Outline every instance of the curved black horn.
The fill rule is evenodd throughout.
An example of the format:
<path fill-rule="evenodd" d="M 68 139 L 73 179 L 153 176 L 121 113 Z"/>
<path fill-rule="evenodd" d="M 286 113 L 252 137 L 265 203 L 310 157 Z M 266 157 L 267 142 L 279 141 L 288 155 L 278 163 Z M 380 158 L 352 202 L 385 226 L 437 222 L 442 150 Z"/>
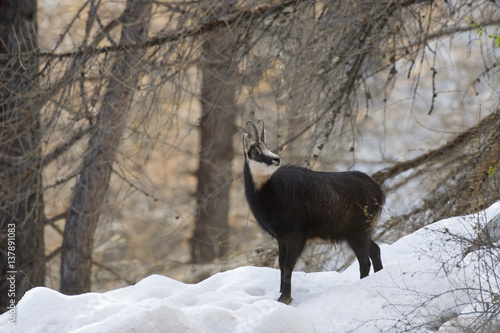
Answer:
<path fill-rule="evenodd" d="M 261 123 L 261 127 L 260 140 L 261 142 L 265 143 L 266 139 L 265 133 L 264 122 L 262 118 L 260 118 L 257 123 L 257 124 Z"/>
<path fill-rule="evenodd" d="M 259 139 L 258 131 L 256 126 L 253 121 L 249 120 L 247 122 L 247 126 L 250 123 L 253 128 L 254 132 L 255 141 L 260 144 Z"/>

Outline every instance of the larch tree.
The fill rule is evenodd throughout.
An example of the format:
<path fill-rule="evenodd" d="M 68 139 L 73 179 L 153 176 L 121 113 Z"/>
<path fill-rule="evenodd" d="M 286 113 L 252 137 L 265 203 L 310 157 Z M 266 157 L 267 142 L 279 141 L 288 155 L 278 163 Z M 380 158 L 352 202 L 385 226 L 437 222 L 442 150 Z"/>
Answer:
<path fill-rule="evenodd" d="M 199 124 L 200 140 L 199 166 L 196 174 L 198 182 L 196 191 L 197 207 L 195 226 L 191 240 L 191 258 L 194 263 L 208 263 L 217 258 L 223 258 L 228 252 L 230 236 L 228 219 L 230 201 L 229 196 L 232 173 L 231 167 L 234 154 L 232 137 L 235 132 L 236 106 L 236 97 L 235 93 L 237 88 L 236 75 L 238 61 L 234 57 L 234 51 L 238 36 L 231 26 L 226 27 L 222 26 L 208 33 L 203 42 L 199 67 L 201 72 L 201 115 Z M 214 4 L 210 3 L 207 9 L 207 15 L 211 13 L 208 9 Z"/>
<path fill-rule="evenodd" d="M 121 21 L 123 26 L 121 36 L 120 45 L 121 51 L 115 59 L 103 99 L 102 107 L 98 115 L 97 127 L 90 139 L 77 183 L 73 190 L 70 208 L 66 220 L 62 249 L 60 291 L 67 294 L 77 294 L 90 291 L 91 284 L 92 258 L 94 234 L 99 220 L 102 206 L 105 201 L 105 195 L 108 188 L 114 159 L 123 133 L 136 86 L 141 77 L 142 70 L 140 65 L 145 53 L 145 49 L 133 47 L 134 43 L 147 38 L 153 0 L 128 0 Z"/>
<path fill-rule="evenodd" d="M 0 4 L 0 273 L 2 278 L 0 284 L 0 312 L 6 311 L 7 306 L 13 306 L 10 302 L 18 300 L 32 287 L 44 285 L 45 277 L 44 226 L 44 207 L 41 170 L 42 164 L 42 151 L 39 96 L 42 92 L 39 86 L 38 59 L 35 55 L 38 51 L 37 30 L 37 0 L 2 0 Z M 15 277 L 15 286 L 10 283 Z"/>

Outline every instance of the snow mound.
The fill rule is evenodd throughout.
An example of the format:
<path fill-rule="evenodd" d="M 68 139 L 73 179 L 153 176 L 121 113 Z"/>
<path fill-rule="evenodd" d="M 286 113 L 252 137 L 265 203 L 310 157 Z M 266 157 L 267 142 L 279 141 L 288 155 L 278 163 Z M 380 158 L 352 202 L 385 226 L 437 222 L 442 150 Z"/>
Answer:
<path fill-rule="evenodd" d="M 419 332 L 461 332 L 464 325 L 471 325 L 491 309 L 499 293 L 497 280 L 500 276 L 499 252 L 491 249 L 485 250 L 480 246 L 471 248 L 471 243 L 480 233 L 483 226 L 500 214 L 500 202 L 484 211 L 470 216 L 450 218 L 433 224 L 403 238 L 391 245 L 380 245 L 385 269 L 362 280 L 358 279 L 358 266 L 357 261 L 344 272 L 293 273 L 292 286 L 293 302 L 288 306 L 275 301 L 279 296 L 279 271 L 271 268 L 243 267 L 215 275 L 197 284 L 185 284 L 163 276 L 151 275 L 135 285 L 103 293 L 91 293 L 75 296 L 66 296 L 56 291 L 42 287 L 31 289 L 17 305 L 15 325 L 11 324 L 7 313 L 0 317 L 1 332 L 73 332 L 280 332 L 398 332 L 415 329 Z"/>

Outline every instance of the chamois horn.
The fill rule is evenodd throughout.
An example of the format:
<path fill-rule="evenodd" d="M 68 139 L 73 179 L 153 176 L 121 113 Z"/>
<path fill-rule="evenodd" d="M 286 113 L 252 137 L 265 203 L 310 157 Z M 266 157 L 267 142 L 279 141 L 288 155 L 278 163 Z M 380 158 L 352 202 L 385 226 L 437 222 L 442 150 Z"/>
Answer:
<path fill-rule="evenodd" d="M 266 143 L 266 137 L 264 125 L 264 122 L 262 118 L 260 118 L 257 123 L 257 124 L 261 123 L 261 127 L 260 140 L 262 143 Z"/>
<path fill-rule="evenodd" d="M 259 144 L 260 144 L 258 131 L 256 126 L 252 120 L 248 120 L 246 125 L 251 124 L 252 128 L 253 128 L 254 132 L 255 141 Z"/>

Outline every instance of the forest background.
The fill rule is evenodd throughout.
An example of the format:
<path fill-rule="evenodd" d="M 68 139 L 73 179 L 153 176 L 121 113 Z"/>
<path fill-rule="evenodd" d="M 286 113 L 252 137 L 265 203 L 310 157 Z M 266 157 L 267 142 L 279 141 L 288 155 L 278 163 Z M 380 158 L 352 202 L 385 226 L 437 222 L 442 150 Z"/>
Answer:
<path fill-rule="evenodd" d="M 266 1 L 40 0 L 0 0 L 0 190 L 1 272 L 0 306 L 4 312 L 8 305 L 9 227 L 15 226 L 16 300 L 34 286 L 45 285 L 68 294 L 107 290 L 134 283 L 154 272 L 188 282 L 196 282 L 219 271 L 245 265 L 276 266 L 276 244 L 256 225 L 243 196 L 241 142 L 247 119 L 264 118 L 271 147 L 285 162 L 323 171 L 362 170 L 382 183 L 389 198 L 375 236 L 378 242 L 391 242 L 437 219 L 475 212 L 500 199 L 499 76 L 499 43 L 500 3 L 487 0 L 428 1 L 422 0 L 390 1 Z M 342 269 L 352 260 L 352 253 L 321 244 L 309 247 L 297 269 L 309 270 Z"/>

